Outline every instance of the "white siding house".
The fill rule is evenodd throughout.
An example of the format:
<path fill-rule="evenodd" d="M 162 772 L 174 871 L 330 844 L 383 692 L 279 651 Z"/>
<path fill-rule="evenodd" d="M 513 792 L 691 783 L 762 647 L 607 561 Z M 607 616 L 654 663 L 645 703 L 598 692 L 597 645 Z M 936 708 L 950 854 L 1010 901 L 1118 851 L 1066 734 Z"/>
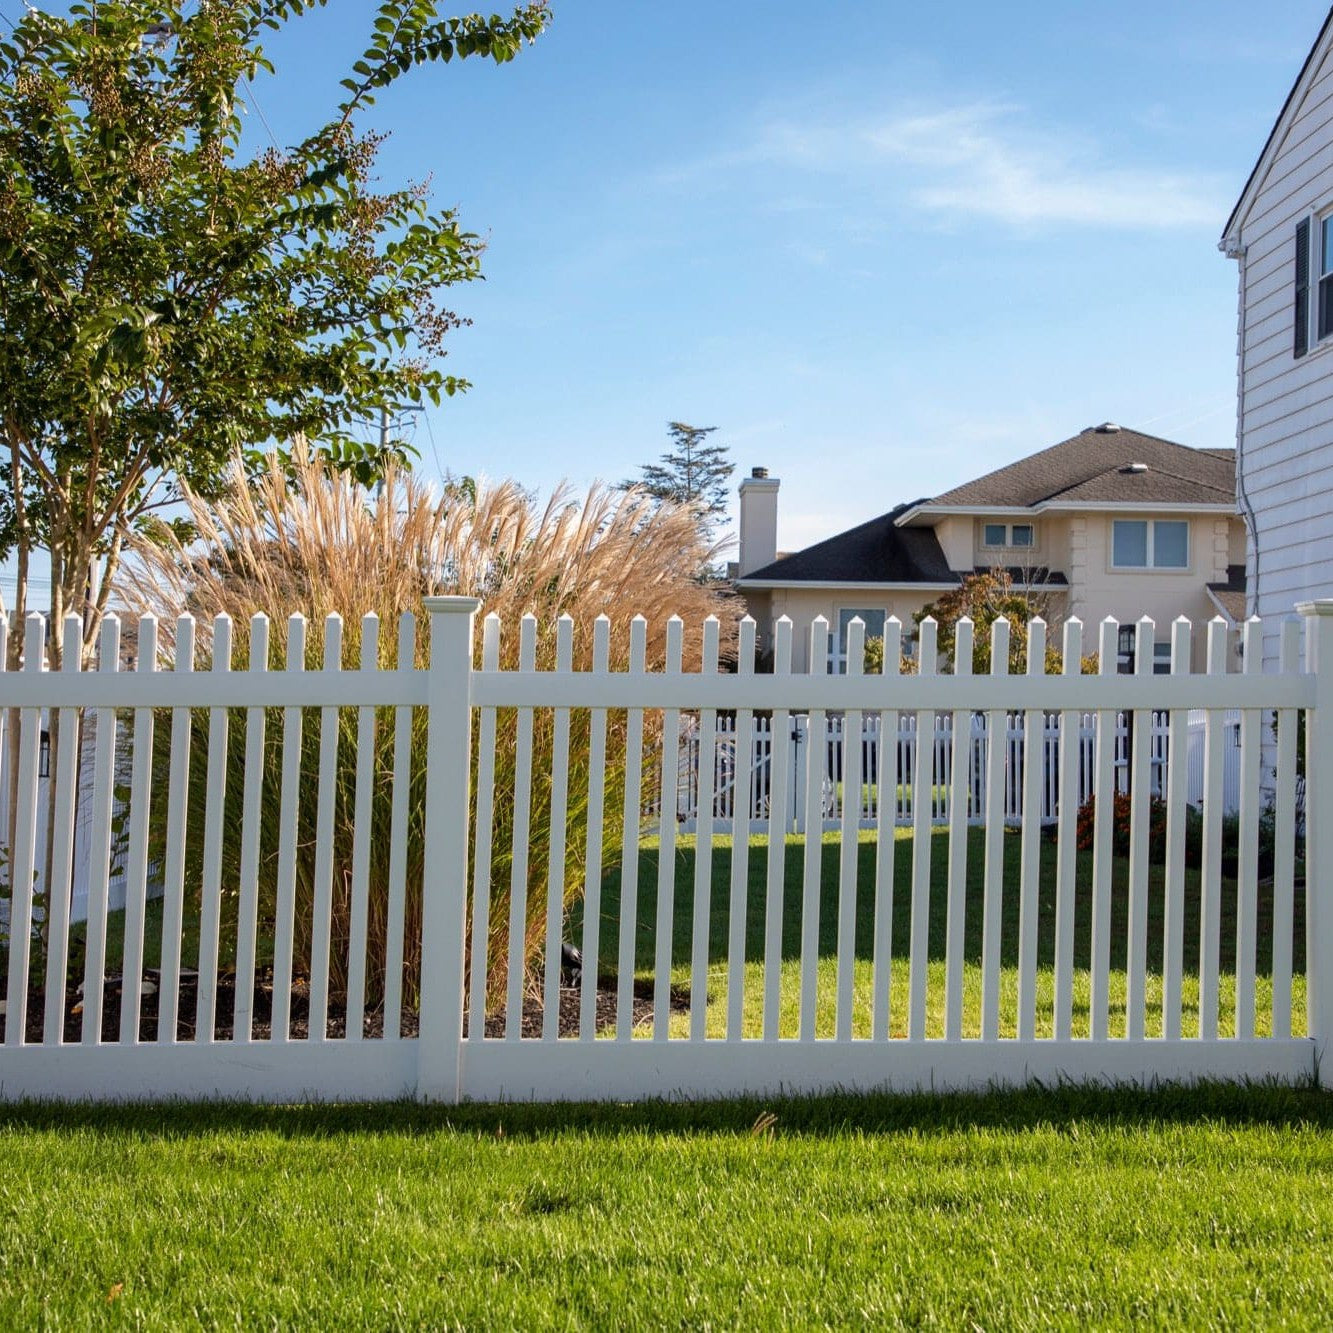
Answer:
<path fill-rule="evenodd" d="M 1329 15 L 1276 122 L 1223 234 L 1221 249 L 1239 264 L 1237 494 L 1248 530 L 1247 579 L 1250 612 L 1264 617 L 1265 669 L 1276 669 L 1278 625 L 1300 600 L 1333 596 L 1333 15 Z"/>

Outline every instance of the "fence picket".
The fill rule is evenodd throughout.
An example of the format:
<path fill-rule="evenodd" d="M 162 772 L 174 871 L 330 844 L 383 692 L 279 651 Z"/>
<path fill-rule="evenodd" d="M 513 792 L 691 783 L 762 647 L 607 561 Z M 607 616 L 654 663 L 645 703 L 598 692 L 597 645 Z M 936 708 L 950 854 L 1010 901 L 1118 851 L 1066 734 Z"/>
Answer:
<path fill-rule="evenodd" d="M 25 1043 L 37 841 L 38 766 L 41 720 L 39 708 L 21 709 L 19 728 L 19 756 L 15 810 L 15 831 L 10 868 L 10 904 L 8 971 L 5 1044 L 12 1047 Z M 30 614 L 25 621 L 23 671 L 35 674 L 44 670 L 45 620 L 40 614 Z"/>
<path fill-rule="evenodd" d="M 244 765 L 237 945 L 235 975 L 233 1041 L 249 1042 L 252 1037 L 258 903 L 259 852 L 265 730 L 265 711 L 261 706 L 246 709 L 246 733 Z M 268 670 L 268 618 L 260 613 L 251 619 L 249 645 L 249 671 L 256 675 Z"/>
<path fill-rule="evenodd" d="M 861 806 L 863 738 L 862 712 L 853 710 L 846 713 L 842 725 L 842 763 L 835 773 L 842 773 L 842 815 L 840 841 L 838 922 L 836 972 L 836 1038 L 841 1041 L 851 1041 L 853 1023 L 857 878 Z M 847 629 L 847 674 L 860 677 L 864 670 L 865 624 L 856 616 Z"/>
<path fill-rule="evenodd" d="M 479 1041 L 484 1037 L 489 983 L 490 898 L 493 851 L 497 709 L 481 708 L 479 724 L 477 801 L 473 859 L 472 919 L 468 1021 L 469 1040 Z M 490 673 L 499 672 L 502 623 L 496 613 L 491 612 L 484 618 L 482 637 L 482 671 Z"/>
<path fill-rule="evenodd" d="M 751 820 L 752 755 L 754 732 L 754 715 L 752 709 L 740 709 L 735 716 L 733 759 L 731 884 L 729 907 L 727 1040 L 741 1040 L 744 1012 L 745 949 L 748 903 L 749 844 Z M 739 675 L 746 677 L 754 675 L 756 632 L 755 621 L 747 615 L 740 621 L 737 667 Z"/>
<path fill-rule="evenodd" d="M 130 794 L 130 823 L 125 876 L 126 896 L 124 926 L 120 1028 L 120 1043 L 137 1044 L 139 1039 L 144 952 L 144 929 L 147 900 L 148 851 L 154 723 L 153 709 L 135 709 Z M 157 670 L 157 623 L 154 617 L 146 615 L 138 619 L 136 671 L 152 672 Z"/>
<path fill-rule="evenodd" d="M 1059 789 L 1057 819 L 1057 861 L 1054 984 L 1054 1032 L 1057 1040 L 1068 1040 L 1072 1034 L 1072 1005 L 1077 856 L 1077 811 L 1081 768 L 1082 746 L 1079 712 L 1063 709 L 1059 715 Z M 1082 621 L 1070 616 L 1064 625 L 1062 673 L 1066 677 L 1080 675 L 1082 654 Z"/>
<path fill-rule="evenodd" d="M 1204 819 L 1200 925 L 1200 1038 L 1217 1039 L 1219 1024 L 1219 997 L 1223 768 L 1223 717 L 1218 709 L 1209 709 L 1206 716 L 1205 737 Z M 1207 670 L 1210 675 L 1225 674 L 1226 622 L 1216 616 L 1207 626 Z"/>
<path fill-rule="evenodd" d="M 1181 1036 L 1184 921 L 1184 898 L 1188 772 L 1187 752 L 1188 736 L 1188 713 L 1181 708 L 1169 712 L 1168 731 L 1167 814 L 1167 842 L 1164 877 L 1163 1002 L 1162 1034 L 1167 1040 L 1179 1040 Z M 1181 616 L 1172 625 L 1171 656 L 1171 675 L 1176 676 L 1191 674 L 1192 628 L 1187 618 Z"/>
<path fill-rule="evenodd" d="M 386 911 L 384 977 L 384 1039 L 397 1040 L 401 1035 L 406 923 L 406 880 L 412 771 L 412 707 L 400 705 L 394 709 L 394 732 L 390 821 L 390 852 Z M 408 611 L 400 616 L 396 662 L 399 673 L 413 671 L 415 664 L 415 617 Z M 486 885 L 489 891 L 489 866 Z"/>
<path fill-rule="evenodd" d="M 89 879 L 85 941 L 85 960 L 81 1040 L 83 1045 L 101 1045 L 104 984 L 105 980 L 107 916 L 111 856 L 117 721 L 115 708 L 97 709 L 94 749 L 94 778 L 92 798 Z M 101 673 L 118 672 L 120 625 L 116 616 L 106 616 L 100 631 L 97 671 Z"/>
<path fill-rule="evenodd" d="M 1287 1037 L 1292 1036 L 1292 961 L 1294 937 L 1294 872 L 1295 860 L 1298 717 L 1295 709 L 1278 709 L 1277 714 L 1277 747 L 1275 785 L 1273 905 L 1272 926 L 1272 1036 Z M 1286 619 L 1281 626 L 1279 669 L 1284 676 L 1294 674 L 1299 668 L 1300 619 L 1294 616 Z"/>
<path fill-rule="evenodd" d="M 1043 805 L 1044 778 L 1047 766 L 1046 715 L 1042 709 L 1029 709 L 1024 712 L 1021 756 L 1022 780 L 1017 1035 L 1019 1040 L 1033 1040 L 1036 1035 L 1036 997 L 1042 821 L 1035 814 L 1046 814 Z M 1043 619 L 1035 618 L 1029 621 L 1027 639 L 1027 675 L 1043 677 L 1046 673 L 1047 626 Z"/>
<path fill-rule="evenodd" d="M 876 832 L 874 938 L 872 954 L 872 1040 L 885 1041 L 890 1033 L 892 965 L 892 929 L 899 762 L 899 713 L 883 711 L 878 716 L 876 750 L 877 828 Z M 882 670 L 883 676 L 896 677 L 901 673 L 901 622 L 894 616 L 885 622 Z M 887 782 L 890 795 L 887 800 L 884 793 Z"/>
<path fill-rule="evenodd" d="M 567 836 L 569 759 L 570 755 L 570 713 L 568 709 L 556 709 L 554 715 L 551 769 L 551 795 L 547 895 L 547 916 L 542 1037 L 549 1042 L 555 1040 L 559 1033 L 566 848 Z M 562 615 L 557 622 L 555 670 L 566 674 L 573 669 L 573 622 L 570 616 Z"/>
<path fill-rule="evenodd" d="M 279 840 L 275 897 L 274 950 L 274 986 L 270 1029 L 272 1039 L 286 1041 L 290 1035 L 290 1011 L 294 937 L 296 865 L 299 839 L 298 805 L 303 737 L 304 709 L 289 706 L 283 713 L 282 751 L 278 819 Z M 298 613 L 288 618 L 285 657 L 285 671 L 300 673 L 305 671 L 306 619 Z"/>
<path fill-rule="evenodd" d="M 981 1036 L 983 1040 L 995 1040 L 999 1035 L 1001 936 L 1004 871 L 1005 764 L 1007 749 L 1007 712 L 994 710 L 987 714 L 986 731 L 985 804 L 985 857 L 984 862 Z M 992 625 L 991 676 L 1007 676 L 1009 668 L 1010 626 L 1006 619 L 1000 617 Z"/>
<path fill-rule="evenodd" d="M 699 813 L 696 835 L 692 932 L 690 1005 L 691 1040 L 703 1040 L 706 1034 L 707 989 L 709 965 L 714 794 L 716 770 L 716 709 L 703 708 L 699 716 Z M 719 621 L 711 615 L 704 622 L 701 671 L 705 675 L 717 675 L 719 650 Z"/>
<path fill-rule="evenodd" d="M 604 821 L 607 717 L 605 708 L 590 709 L 590 732 L 587 827 L 583 908 L 582 958 L 579 1035 L 581 1040 L 592 1040 L 596 1034 L 596 1009 L 599 969 L 601 891 Z M 595 678 L 609 675 L 610 620 L 602 614 L 594 623 L 592 673 Z"/>
<path fill-rule="evenodd" d="M 787 778 L 791 741 L 791 716 L 788 710 L 778 709 L 772 715 L 769 754 L 769 815 L 766 867 L 763 1041 L 771 1042 L 779 1040 L 781 1015 L 782 949 L 786 847 L 788 784 Z M 789 618 L 782 615 L 774 625 L 774 676 L 781 678 L 791 675 L 793 625 Z"/>
<path fill-rule="evenodd" d="M 318 765 L 315 859 L 314 863 L 308 1039 L 321 1042 L 327 1039 L 327 1029 L 333 897 L 333 850 L 337 763 L 340 737 L 339 709 L 334 705 L 321 708 Z M 326 618 L 322 667 L 324 673 L 341 673 L 343 621 L 339 615 L 331 614 Z"/>
<path fill-rule="evenodd" d="M 1240 795 L 1236 927 L 1235 1037 L 1252 1038 L 1255 1032 L 1258 905 L 1260 772 L 1262 715 L 1256 708 L 1241 711 L 1239 730 L 1240 748 Z M 1248 674 L 1257 674 L 1262 668 L 1262 626 L 1257 617 L 1245 621 L 1242 630 L 1243 671 Z"/>
<path fill-rule="evenodd" d="M 58 711 L 58 750 L 51 776 L 56 785 L 51 841 L 52 873 L 48 901 L 48 925 L 43 1043 L 47 1045 L 63 1044 L 68 969 L 70 906 L 73 883 L 73 861 L 82 723 L 80 709 L 65 708 Z M 61 671 L 77 674 L 82 666 L 82 618 L 76 615 L 66 616 L 63 627 Z M 0 640 L 0 663 L 3 659 L 3 644 Z M 3 736 L 0 732 L 0 750 L 3 746 Z"/>
<path fill-rule="evenodd" d="M 654 974 L 653 1040 L 668 1040 L 670 1023 L 670 976 L 673 959 L 675 869 L 681 747 L 681 726 L 680 709 L 668 709 L 663 712 L 657 889 Z M 683 623 L 679 616 L 671 616 L 667 622 L 664 672 L 678 676 L 682 671 Z"/>
<path fill-rule="evenodd" d="M 1091 916 L 1090 1034 L 1093 1040 L 1105 1041 L 1109 1034 L 1109 987 L 1115 779 L 1115 744 L 1117 720 L 1114 710 L 1097 709 L 1094 769 L 1094 788 L 1093 875 Z M 1100 625 L 1099 648 L 1099 676 L 1115 675 L 1117 667 L 1118 623 L 1109 615 Z"/>
<path fill-rule="evenodd" d="M 510 889 L 510 908 L 507 961 L 505 1037 L 510 1040 L 521 1039 L 524 1000 L 529 851 L 530 840 L 534 720 L 532 707 L 520 707 L 517 711 L 517 727 L 515 747 L 515 778 Z M 537 621 L 531 613 L 523 615 L 520 624 L 519 671 L 531 673 L 536 669 Z"/>
<path fill-rule="evenodd" d="M 635 960 L 637 939 L 637 910 L 641 823 L 641 801 L 644 725 L 642 708 L 629 708 L 626 722 L 626 770 L 622 822 L 622 840 L 616 1010 L 616 1041 L 628 1041 L 632 1038 Z M 642 677 L 646 670 L 646 619 L 637 614 L 631 621 L 628 672 L 631 677 Z"/>
<path fill-rule="evenodd" d="M 799 1038 L 808 1040 L 815 1037 L 818 984 L 818 950 L 822 857 L 823 799 L 827 757 L 826 710 L 812 708 L 808 714 L 807 747 L 805 759 L 803 887 L 802 894 L 800 964 Z M 827 671 L 829 631 L 827 620 L 821 616 L 815 618 L 810 627 L 808 669 L 809 675 L 821 675 Z"/>
<path fill-rule="evenodd" d="M 962 1034 L 964 987 L 964 952 L 967 874 L 968 810 L 970 791 L 971 737 L 971 714 L 962 710 L 954 710 L 950 720 L 949 833 L 947 863 L 945 1033 L 947 1040 L 959 1040 Z M 966 677 L 972 675 L 974 626 L 970 618 L 964 617 L 956 622 L 953 669 L 954 677 Z"/>
<path fill-rule="evenodd" d="M 360 1041 L 364 1036 L 369 910 L 369 883 L 375 762 L 376 711 L 372 705 L 358 708 L 356 738 L 356 760 L 353 796 L 353 843 L 347 969 L 347 983 L 345 1036 L 348 1041 Z M 379 637 L 379 617 L 371 612 L 362 618 L 360 668 L 364 674 L 378 671 Z"/>
<path fill-rule="evenodd" d="M 913 794 L 912 883 L 909 959 L 909 1040 L 922 1040 L 925 1036 L 927 1006 L 932 812 L 935 745 L 933 740 L 934 718 L 930 711 L 920 710 L 915 713 L 915 742 L 913 750 L 912 779 Z M 919 625 L 918 676 L 927 677 L 936 674 L 937 625 L 933 617 L 926 617 Z M 927 740 L 927 728 L 932 734 Z"/>
<path fill-rule="evenodd" d="M 1127 953 L 1126 1034 L 1130 1039 L 1141 1040 L 1145 1034 L 1149 843 L 1151 834 L 1149 805 L 1153 730 L 1153 718 L 1150 710 L 1135 710 L 1131 716 L 1130 796 L 1131 814 Z M 1135 628 L 1135 670 L 1138 675 L 1152 675 L 1155 659 L 1155 624 L 1149 617 L 1142 617 Z"/>

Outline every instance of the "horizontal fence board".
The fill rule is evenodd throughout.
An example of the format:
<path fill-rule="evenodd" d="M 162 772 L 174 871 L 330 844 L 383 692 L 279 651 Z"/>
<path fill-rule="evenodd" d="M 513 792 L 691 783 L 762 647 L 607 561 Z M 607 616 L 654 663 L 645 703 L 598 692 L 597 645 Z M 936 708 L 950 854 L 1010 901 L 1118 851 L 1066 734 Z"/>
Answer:
<path fill-rule="evenodd" d="M 683 676 L 613 674 L 603 677 L 585 674 L 515 673 L 474 674 L 471 693 L 474 706 L 517 707 L 570 707 L 862 711 L 897 710 L 972 711 L 1041 709 L 1058 711 L 1268 708 L 1314 706 L 1314 676 L 1032 676 L 955 678 L 948 676 Z M 14 686 L 15 677 L 0 677 L 0 704 L 4 704 L 3 691 Z"/>

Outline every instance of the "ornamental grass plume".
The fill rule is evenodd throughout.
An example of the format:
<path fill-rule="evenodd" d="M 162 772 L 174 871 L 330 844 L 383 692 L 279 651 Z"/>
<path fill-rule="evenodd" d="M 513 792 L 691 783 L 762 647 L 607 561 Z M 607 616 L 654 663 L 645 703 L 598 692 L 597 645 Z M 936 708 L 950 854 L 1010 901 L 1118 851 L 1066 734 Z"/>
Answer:
<path fill-rule="evenodd" d="M 581 498 L 561 486 L 542 504 L 513 482 L 437 486 L 393 467 L 374 491 L 364 488 L 297 444 L 290 459 L 271 458 L 257 477 L 237 463 L 220 497 L 184 493 L 189 536 L 166 527 L 136 542 L 120 587 L 132 611 L 158 615 L 168 656 L 175 617 L 188 611 L 197 618 L 201 658 L 207 659 L 213 618 L 224 612 L 234 620 L 234 668 L 248 666 L 249 619 L 260 612 L 271 621 L 270 670 L 285 666 L 286 620 L 296 612 L 308 618 L 305 667 L 321 667 L 324 618 L 335 613 L 344 619 L 343 667 L 360 663 L 363 615 L 379 618 L 378 666 L 395 666 L 400 617 L 417 617 L 416 666 L 426 665 L 427 633 L 421 599 L 434 593 L 473 594 L 483 600 L 475 637 L 479 663 L 482 616 L 501 617 L 501 666 L 517 666 L 519 619 L 528 612 L 538 618 L 538 669 L 554 666 L 556 618 L 573 617 L 575 670 L 591 666 L 593 620 L 605 614 L 611 622 L 611 670 L 625 670 L 631 619 L 646 617 L 649 670 L 663 665 L 666 619 L 679 614 L 686 626 L 686 665 L 698 663 L 703 619 L 719 616 L 725 655 L 739 614 L 733 595 L 697 577 L 712 555 L 691 512 L 597 485 Z M 382 997 L 387 959 L 394 717 L 390 708 L 376 716 L 368 926 L 367 1009 Z M 493 1005 L 506 985 L 517 718 L 513 709 L 498 710 L 488 996 Z M 350 929 L 357 709 L 341 709 L 335 800 L 331 995 L 345 994 Z M 547 900 L 553 714 L 535 709 L 524 967 L 540 966 Z M 310 975 L 319 734 L 318 710 L 309 709 L 302 732 L 294 973 Z M 413 1004 L 418 980 L 423 863 L 426 717 L 418 708 L 412 720 L 404 966 L 404 1002 Z M 563 879 L 566 908 L 581 895 L 587 832 L 589 715 L 576 709 L 571 719 L 568 831 Z M 282 721 L 276 708 L 267 717 L 263 799 L 256 814 L 261 819 L 260 934 L 275 915 Z M 198 900 L 207 730 L 196 718 L 189 789 L 190 852 L 186 902 Z M 235 710 L 228 754 L 225 828 L 240 830 L 245 710 Z M 606 811 L 618 811 L 623 794 L 625 717 L 614 711 L 608 716 Z M 225 839 L 224 919 L 234 927 L 240 837 Z M 605 820 L 605 863 L 619 842 L 619 820 Z"/>

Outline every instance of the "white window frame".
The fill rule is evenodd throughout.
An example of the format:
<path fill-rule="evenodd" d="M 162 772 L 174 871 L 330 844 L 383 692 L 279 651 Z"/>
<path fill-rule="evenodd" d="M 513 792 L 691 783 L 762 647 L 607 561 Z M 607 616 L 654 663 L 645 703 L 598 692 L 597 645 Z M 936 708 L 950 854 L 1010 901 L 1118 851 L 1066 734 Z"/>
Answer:
<path fill-rule="evenodd" d="M 1037 545 L 1037 527 L 1031 520 L 1015 522 L 1002 522 L 982 519 L 980 549 L 990 550 L 1013 549 L 1026 551 L 1036 549 Z M 1027 528 L 1031 534 L 1031 541 L 1024 546 L 1013 542 L 1014 528 Z M 1004 541 L 999 544 L 987 541 L 987 529 L 991 527 L 1002 527 L 1004 531 Z"/>
<path fill-rule="evenodd" d="M 1108 568 L 1116 572 L 1127 572 L 1177 574 L 1188 573 L 1192 568 L 1193 540 L 1192 525 L 1189 519 L 1167 518 L 1120 518 L 1111 520 Z M 1155 536 L 1157 523 L 1184 524 L 1186 531 L 1186 558 L 1184 564 L 1162 566 L 1155 563 Z M 1115 552 L 1115 535 L 1116 525 L 1122 523 L 1142 523 L 1146 525 L 1146 564 L 1117 564 Z"/>
<path fill-rule="evenodd" d="M 1309 322 L 1307 344 L 1311 350 L 1333 343 L 1333 256 L 1330 256 L 1329 266 L 1325 269 L 1325 228 L 1333 229 L 1333 205 L 1311 215 L 1312 234 L 1309 258 L 1310 271 L 1307 276 L 1309 296 L 1307 316 Z M 1319 330 L 1325 280 L 1329 283 L 1330 314 L 1329 331 L 1320 336 Z M 1333 234 L 1329 240 L 1333 244 Z"/>

